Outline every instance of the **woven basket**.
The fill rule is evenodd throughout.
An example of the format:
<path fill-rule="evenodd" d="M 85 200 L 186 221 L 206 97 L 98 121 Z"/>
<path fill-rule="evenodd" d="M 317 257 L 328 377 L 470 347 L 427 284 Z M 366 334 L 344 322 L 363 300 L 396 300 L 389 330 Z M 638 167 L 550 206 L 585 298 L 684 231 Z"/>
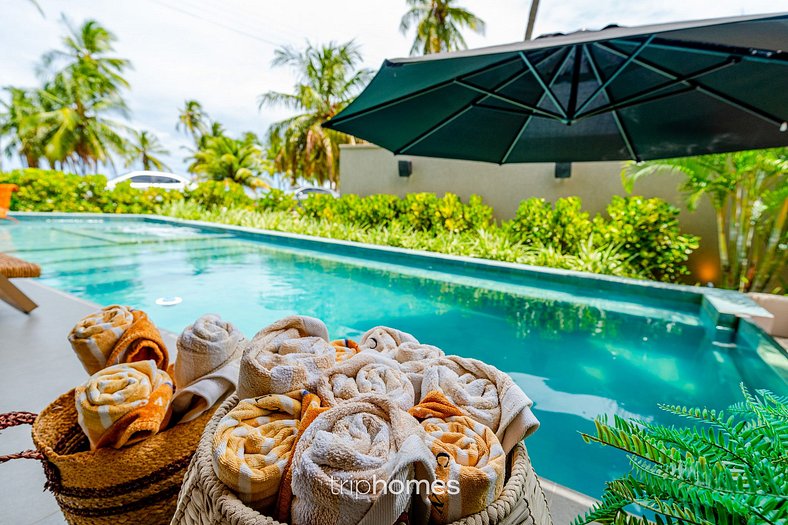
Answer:
<path fill-rule="evenodd" d="M 177 496 L 189 463 L 198 443 L 203 429 L 210 419 L 211 413 L 207 413 L 191 422 L 180 424 L 132 446 L 120 449 L 103 448 L 90 453 L 87 439 L 77 421 L 73 390 L 61 396 L 38 415 L 33 423 L 32 436 L 38 452 L 38 458 L 43 460 L 48 488 L 53 492 L 64 516 L 69 523 L 80 525 L 164 524 L 170 521 L 175 511 Z M 15 456 L 20 457 L 34 457 L 34 451 Z"/>
<path fill-rule="evenodd" d="M 221 405 L 205 428 L 196 452 L 189 466 L 178 500 L 177 509 L 171 525 L 284 525 L 279 522 L 248 507 L 226 486 L 215 475 L 212 465 L 212 438 L 220 419 L 239 402 L 234 394 Z M 530 461 L 525 446 L 520 442 L 509 455 L 508 478 L 501 495 L 496 501 L 480 512 L 454 522 L 449 525 L 552 525 L 546 499 Z"/>

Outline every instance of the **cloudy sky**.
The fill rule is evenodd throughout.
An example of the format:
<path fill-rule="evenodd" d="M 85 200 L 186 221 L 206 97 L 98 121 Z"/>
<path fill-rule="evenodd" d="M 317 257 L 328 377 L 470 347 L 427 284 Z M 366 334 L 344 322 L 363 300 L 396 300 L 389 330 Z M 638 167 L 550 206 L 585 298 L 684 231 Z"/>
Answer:
<path fill-rule="evenodd" d="M 35 69 L 42 53 L 57 46 L 65 29 L 61 21 L 61 13 L 77 24 L 92 17 L 117 35 L 117 55 L 130 59 L 135 67 L 127 76 L 132 85 L 128 98 L 132 112 L 130 125 L 155 132 L 170 151 L 169 164 L 176 171 L 183 171 L 186 139 L 175 130 L 178 109 L 189 97 L 200 101 L 213 118 L 222 122 L 232 134 L 250 130 L 262 134 L 270 123 L 288 116 L 282 109 L 258 109 L 257 96 L 268 90 L 288 91 L 295 80 L 291 71 L 270 66 L 275 48 L 287 44 L 301 47 L 307 39 L 314 43 L 355 39 L 362 47 L 366 67 L 377 68 L 384 58 L 406 56 L 413 36 L 399 33 L 399 20 L 406 9 L 405 0 L 37 0 L 46 15 L 42 16 L 29 0 L 0 0 L 0 85 L 31 86 L 37 82 Z M 788 6 L 786 0 L 570 0 L 542 0 L 534 34 L 601 28 L 608 24 L 637 25 L 680 20 L 772 12 Z M 531 0 L 463 0 L 459 3 L 487 21 L 486 35 L 466 35 L 470 47 L 507 43 L 522 39 Z"/>

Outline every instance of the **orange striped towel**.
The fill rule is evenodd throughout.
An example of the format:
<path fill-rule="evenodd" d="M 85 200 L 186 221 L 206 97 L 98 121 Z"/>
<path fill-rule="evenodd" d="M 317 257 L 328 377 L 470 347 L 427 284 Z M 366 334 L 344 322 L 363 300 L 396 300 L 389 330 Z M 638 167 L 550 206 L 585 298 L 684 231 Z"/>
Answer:
<path fill-rule="evenodd" d="M 168 351 L 157 328 L 152 324 L 145 312 L 121 305 L 111 305 L 89 315 L 80 320 L 70 333 L 68 339 L 87 372 L 92 375 L 108 365 L 153 359 L 161 370 L 166 370 L 169 362 Z"/>
<path fill-rule="evenodd" d="M 478 512 L 494 502 L 500 495 L 504 486 L 506 463 L 506 455 L 498 439 L 492 430 L 468 417 L 461 415 L 462 411 L 436 390 L 427 394 L 422 402 L 408 412 L 418 419 L 422 419 L 421 424 L 426 432 L 426 442 L 435 457 L 434 469 L 435 479 L 443 482 L 444 490 L 439 490 L 436 486 L 429 498 L 431 522 L 442 524 L 449 523 Z"/>
<path fill-rule="evenodd" d="M 245 348 L 241 360 L 237 391 L 239 398 L 244 399 L 270 394 L 283 394 L 305 388 L 306 384 L 315 379 L 325 370 L 336 364 L 336 348 L 330 344 L 326 327 L 319 319 L 303 316 L 289 316 L 278 321 L 258 332 Z"/>
<path fill-rule="evenodd" d="M 115 365 L 103 369 L 92 375 L 86 383 L 76 388 L 75 399 L 79 424 L 89 439 L 92 450 L 109 446 L 116 448 L 135 443 L 155 434 L 167 424 L 170 414 L 170 402 L 174 389 L 172 380 L 166 372 L 157 368 L 155 360 L 147 360 Z"/>
<path fill-rule="evenodd" d="M 359 345 L 353 339 L 341 339 L 330 342 L 336 351 L 336 361 L 339 362 L 344 361 L 359 353 Z"/>
<path fill-rule="evenodd" d="M 258 510 L 267 511 L 276 500 L 282 478 L 288 467 L 301 424 L 302 414 L 306 415 L 307 409 L 319 406 L 319 399 L 313 394 L 300 390 L 284 394 L 274 394 L 242 400 L 220 420 L 213 438 L 213 468 L 218 478 L 238 494 L 241 500 Z"/>

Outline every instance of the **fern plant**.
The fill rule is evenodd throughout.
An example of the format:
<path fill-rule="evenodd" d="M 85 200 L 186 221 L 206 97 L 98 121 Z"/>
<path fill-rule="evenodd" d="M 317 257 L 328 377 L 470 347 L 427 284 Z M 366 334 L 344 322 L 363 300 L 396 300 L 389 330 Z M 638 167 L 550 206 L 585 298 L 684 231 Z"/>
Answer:
<path fill-rule="evenodd" d="M 611 424 L 605 416 L 596 418 L 596 436 L 582 434 L 584 440 L 614 447 L 629 454 L 632 470 L 627 476 L 608 482 L 601 501 L 586 514 L 575 519 L 574 525 L 593 523 L 620 525 L 645 525 L 650 522 L 647 518 L 631 515 L 626 511 L 638 507 L 658 524 L 726 525 L 787 524 L 788 520 L 788 397 L 780 397 L 762 389 L 753 395 L 742 384 L 743 401 L 723 411 L 660 404 L 660 409 L 700 424 L 692 428 L 679 428 L 626 420 L 616 416 Z"/>

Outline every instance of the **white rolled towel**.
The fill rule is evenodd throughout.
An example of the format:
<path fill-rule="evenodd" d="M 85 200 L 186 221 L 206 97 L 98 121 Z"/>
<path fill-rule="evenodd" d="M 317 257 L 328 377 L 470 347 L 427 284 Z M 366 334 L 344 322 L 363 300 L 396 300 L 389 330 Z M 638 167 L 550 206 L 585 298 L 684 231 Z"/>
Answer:
<path fill-rule="evenodd" d="M 198 417 L 237 388 L 240 362 L 246 341 L 242 333 L 232 323 L 222 320 L 218 315 L 208 314 L 198 319 L 181 333 L 176 342 L 178 351 L 173 373 L 176 386 L 176 391 L 172 401 L 174 420 L 180 422 L 188 422 Z"/>
<path fill-rule="evenodd" d="M 479 360 L 450 355 L 421 363 L 417 372 L 414 365 L 408 371 L 413 375 L 420 375 L 420 400 L 434 390 L 443 394 L 470 418 L 492 429 L 500 441 L 505 453 L 510 452 L 516 444 L 534 432 L 539 427 L 539 422 L 531 410 L 533 403 L 522 390 L 508 375 L 494 367 Z"/>
<path fill-rule="evenodd" d="M 387 398 L 376 395 L 365 395 L 355 400 L 342 403 L 322 413 L 307 427 L 296 446 L 292 463 L 292 524 L 297 525 L 371 525 L 392 524 L 410 507 L 412 487 L 408 486 L 409 480 L 417 479 L 432 483 L 435 478 L 431 466 L 436 460 L 425 443 L 425 431 L 415 419 Z"/>
<path fill-rule="evenodd" d="M 364 394 L 378 394 L 386 396 L 397 404 L 400 408 L 407 410 L 415 405 L 415 394 L 413 386 L 407 375 L 400 370 L 400 365 L 395 361 L 373 352 L 361 352 L 325 371 L 308 389 L 316 393 L 327 406 L 334 406 L 343 402 L 353 400 Z"/>
<path fill-rule="evenodd" d="M 413 335 L 389 327 L 379 326 L 369 330 L 363 335 L 359 344 L 360 351 L 373 351 L 395 360 L 400 363 L 437 358 L 445 355 L 443 351 L 437 347 L 420 343 Z"/>

